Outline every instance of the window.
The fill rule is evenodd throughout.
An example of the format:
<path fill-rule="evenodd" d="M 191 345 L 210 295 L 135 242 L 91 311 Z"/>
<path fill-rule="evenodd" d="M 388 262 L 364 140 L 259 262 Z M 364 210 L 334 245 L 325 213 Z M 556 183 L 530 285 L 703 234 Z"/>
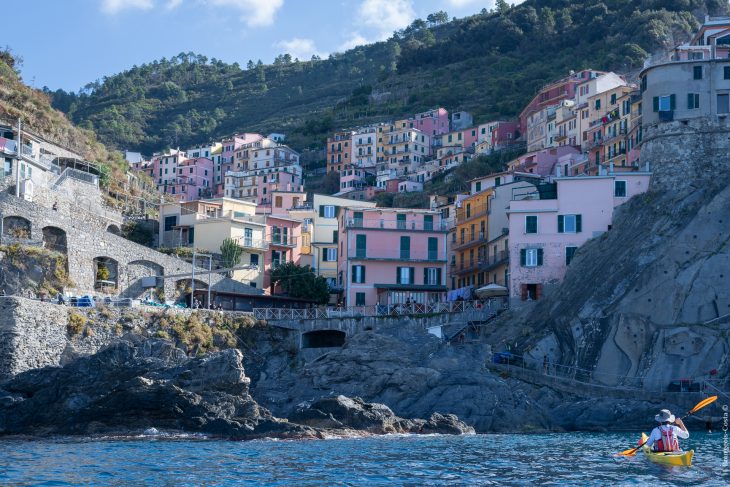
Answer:
<path fill-rule="evenodd" d="M 469 202 L 466 206 L 466 218 L 470 218 L 471 216 L 471 205 Z"/>
<path fill-rule="evenodd" d="M 171 231 L 176 224 L 177 226 L 177 216 L 166 216 L 164 220 L 164 230 L 167 231 Z"/>
<path fill-rule="evenodd" d="M 325 205 L 320 207 L 320 212 L 322 217 L 327 218 L 335 218 L 336 214 L 335 210 L 335 206 L 329 205 Z"/>
<path fill-rule="evenodd" d="M 410 259 L 410 237 L 406 236 L 400 236 L 400 259 Z"/>
<path fill-rule="evenodd" d="M 412 267 L 397 267 L 397 284 L 413 284 L 414 278 L 415 269 Z"/>
<path fill-rule="evenodd" d="M 703 73 L 702 66 L 694 66 L 693 69 L 693 79 L 698 80 L 702 79 L 703 75 Z"/>
<path fill-rule="evenodd" d="M 601 101 L 600 99 L 596 99 L 595 102 L 595 106 L 594 104 L 595 110 L 599 110 L 601 107 Z"/>
<path fill-rule="evenodd" d="M 695 109 L 699 108 L 699 94 L 695 93 L 688 93 L 687 98 L 687 108 L 690 109 Z"/>
<path fill-rule="evenodd" d="M 730 66 L 725 66 L 724 69 L 724 79 L 730 79 Z"/>
<path fill-rule="evenodd" d="M 730 95 L 726 94 L 717 94 L 717 114 L 725 114 L 730 112 Z"/>
<path fill-rule="evenodd" d="M 363 221 L 362 215 L 362 211 L 357 211 L 352 214 L 353 218 L 353 222 L 356 227 L 362 228 L 362 219 Z"/>
<path fill-rule="evenodd" d="M 283 200 L 282 196 L 276 196 L 275 199 L 275 207 L 278 208 L 282 208 L 283 204 Z"/>
<path fill-rule="evenodd" d="M 615 181 L 614 184 L 614 197 L 626 197 L 627 193 L 627 185 L 626 181 Z"/>
<path fill-rule="evenodd" d="M 367 245 L 367 240 L 366 235 L 356 235 L 356 258 L 365 258 L 367 253 L 366 249 Z"/>
<path fill-rule="evenodd" d="M 397 217 L 397 228 L 400 229 L 405 229 L 406 227 L 406 215 L 404 214 L 398 214 Z"/>
<path fill-rule="evenodd" d="M 10 158 L 5 158 L 4 161 L 4 176 L 7 177 L 11 175 L 12 174 L 13 160 Z"/>
<path fill-rule="evenodd" d="M 361 265 L 352 265 L 352 283 L 365 283 L 365 267 Z"/>
<path fill-rule="evenodd" d="M 525 234 L 538 234 L 538 216 L 525 216 Z"/>
<path fill-rule="evenodd" d="M 250 254 L 250 265 L 254 265 L 258 266 L 259 264 L 259 255 L 257 254 Z"/>
<path fill-rule="evenodd" d="M 580 233 L 582 230 L 582 215 L 578 214 L 572 214 L 570 215 L 558 215 L 558 233 Z"/>
<path fill-rule="evenodd" d="M 610 97 L 610 104 L 612 105 L 616 104 L 617 96 L 614 92 Z"/>
<path fill-rule="evenodd" d="M 358 306 L 365 306 L 365 293 L 363 292 L 357 292 L 355 296 L 355 305 Z"/>
<path fill-rule="evenodd" d="M 322 260 L 325 262 L 336 262 L 337 260 L 337 249 L 335 248 L 324 248 L 323 251 Z"/>
<path fill-rule="evenodd" d="M 424 230 L 429 231 L 433 230 L 433 215 L 424 215 Z"/>
<path fill-rule="evenodd" d="M 543 249 L 539 248 L 529 248 L 525 249 L 520 249 L 520 262 L 521 266 L 526 267 L 535 267 L 543 265 Z"/>
<path fill-rule="evenodd" d="M 480 192 L 481 190 L 481 182 L 476 182 L 475 187 L 475 192 Z"/>
<path fill-rule="evenodd" d="M 653 108 L 654 112 L 663 112 L 670 111 L 675 109 L 676 102 L 676 98 L 674 94 L 670 95 L 660 96 L 653 98 Z"/>
<path fill-rule="evenodd" d="M 438 260 L 438 238 L 434 237 L 428 237 L 428 260 Z"/>
<path fill-rule="evenodd" d="M 569 265 L 572 260 L 577 249 L 577 247 L 573 246 L 570 246 L 566 247 L 566 265 Z"/>
<path fill-rule="evenodd" d="M 424 268 L 424 285 L 441 285 L 442 281 L 442 268 Z"/>

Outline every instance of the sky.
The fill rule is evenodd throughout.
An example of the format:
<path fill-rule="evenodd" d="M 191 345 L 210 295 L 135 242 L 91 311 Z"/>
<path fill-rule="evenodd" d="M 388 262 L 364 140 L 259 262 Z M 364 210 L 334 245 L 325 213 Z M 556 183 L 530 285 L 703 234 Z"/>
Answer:
<path fill-rule="evenodd" d="M 144 63 L 189 51 L 244 66 L 249 59 L 270 63 L 279 54 L 288 53 L 301 59 L 309 59 L 315 54 L 322 56 L 389 37 L 395 30 L 404 28 L 417 18 L 425 19 L 429 13 L 444 10 L 452 17 L 463 17 L 494 6 L 494 0 L 3 0 L 3 11 L 9 15 L 3 25 L 0 45 L 9 47 L 23 59 L 21 74 L 26 83 L 36 88 L 46 87 L 74 92 L 88 83 Z"/>

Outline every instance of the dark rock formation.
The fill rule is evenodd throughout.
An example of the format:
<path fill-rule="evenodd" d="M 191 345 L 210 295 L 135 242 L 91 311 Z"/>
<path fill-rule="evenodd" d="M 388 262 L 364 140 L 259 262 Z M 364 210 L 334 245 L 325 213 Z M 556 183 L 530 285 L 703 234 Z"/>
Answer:
<path fill-rule="evenodd" d="M 224 437 L 249 439 L 263 437 L 294 438 L 313 438 L 342 433 L 354 429 L 368 433 L 407 432 L 436 432 L 457 434 L 469 432 L 469 428 L 454 417 L 435 415 L 429 420 L 407 420 L 396 417 L 386 406 L 340 397 L 336 398 L 337 405 L 326 399 L 316 403 L 316 409 L 299 411 L 300 417 L 308 426 L 276 418 L 266 409 L 261 407 L 249 394 L 249 380 L 245 375 L 240 351 L 231 349 L 197 358 L 188 358 L 183 351 L 162 340 L 132 341 L 123 340 L 94 355 L 78 359 L 62 367 L 49 367 L 25 372 L 0 385 L 0 434 L 55 435 L 132 434 L 154 429 L 169 432 L 196 432 Z"/>
<path fill-rule="evenodd" d="M 350 428 L 377 434 L 402 433 L 437 434 L 461 434 L 474 433 L 474 429 L 461 422 L 455 415 L 442 415 L 435 412 L 428 421 L 420 419 L 405 419 L 397 417 L 390 408 L 384 405 L 367 403 L 359 398 L 351 398 L 340 396 L 322 398 L 297 411 L 289 418 L 292 422 L 317 428 Z"/>

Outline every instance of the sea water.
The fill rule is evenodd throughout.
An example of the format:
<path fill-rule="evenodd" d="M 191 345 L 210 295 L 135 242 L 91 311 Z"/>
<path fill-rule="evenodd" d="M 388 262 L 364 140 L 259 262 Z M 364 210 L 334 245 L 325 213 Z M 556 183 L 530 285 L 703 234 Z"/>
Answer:
<path fill-rule="evenodd" d="M 358 485 L 633 485 L 728 485 L 730 481 L 725 434 L 720 431 L 710 435 L 700 433 L 683 442 L 683 447 L 696 449 L 692 468 L 664 467 L 649 463 L 641 453 L 631 458 L 615 458 L 613 454 L 636 445 L 638 435 L 626 433 L 596 434 L 584 433 L 527 435 L 407 436 L 389 436 L 368 438 L 294 441 L 259 440 L 246 442 L 213 440 L 197 437 L 168 437 L 161 435 L 131 438 L 0 440 L 0 486 L 30 485 L 59 486 L 95 485 L 106 486 L 177 486 L 275 485 L 288 486 Z"/>

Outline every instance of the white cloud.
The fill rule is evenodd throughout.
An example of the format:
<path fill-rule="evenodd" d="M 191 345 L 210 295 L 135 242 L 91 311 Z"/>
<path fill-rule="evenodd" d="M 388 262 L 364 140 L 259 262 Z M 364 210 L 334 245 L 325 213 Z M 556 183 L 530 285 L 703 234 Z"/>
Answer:
<path fill-rule="evenodd" d="M 346 51 L 350 49 L 354 48 L 358 46 L 367 44 L 371 42 L 359 33 L 356 31 L 351 34 L 350 38 L 341 44 L 338 49 L 340 51 Z"/>
<path fill-rule="evenodd" d="M 212 5 L 220 7 L 229 7 L 239 10 L 241 14 L 241 20 L 250 27 L 255 27 L 268 26 L 273 24 L 275 16 L 279 9 L 283 6 L 284 0 L 208 0 Z"/>
<path fill-rule="evenodd" d="M 393 31 L 404 28 L 410 24 L 416 17 L 412 0 L 363 0 L 359 8 L 359 16 L 364 25 L 377 30 L 381 39 L 387 38 Z"/>
<path fill-rule="evenodd" d="M 169 11 L 175 9 L 181 5 L 183 0 L 168 0 L 166 4 L 165 5 L 165 9 Z"/>
<path fill-rule="evenodd" d="M 323 56 L 317 50 L 313 40 L 309 39 L 294 38 L 289 40 L 283 40 L 276 43 L 275 46 L 284 50 L 284 53 L 287 53 L 301 60 L 308 60 L 314 55 Z"/>
<path fill-rule="evenodd" d="M 116 14 L 122 10 L 133 8 L 145 10 L 152 8 L 153 4 L 152 0 L 103 0 L 101 7 L 102 11 L 110 15 Z"/>

